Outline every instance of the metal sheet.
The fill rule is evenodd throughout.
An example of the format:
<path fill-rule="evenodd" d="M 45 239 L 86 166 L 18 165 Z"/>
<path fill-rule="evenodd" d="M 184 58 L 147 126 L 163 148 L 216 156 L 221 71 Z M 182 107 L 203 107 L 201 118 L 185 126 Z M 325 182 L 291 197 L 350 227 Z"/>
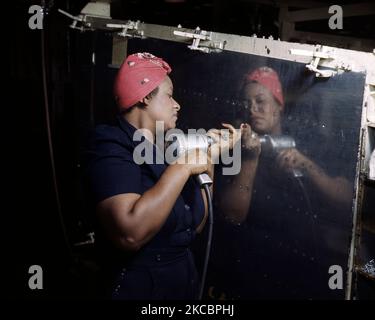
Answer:
<path fill-rule="evenodd" d="M 353 217 L 352 207 L 355 196 L 355 183 L 362 113 L 363 91 L 365 80 L 365 73 L 348 72 L 326 79 L 320 79 L 305 70 L 304 64 L 261 56 L 232 52 L 209 54 L 188 50 L 184 44 L 152 39 L 145 40 L 131 39 L 128 45 L 128 52 L 147 51 L 163 57 L 171 64 L 176 98 L 182 106 L 179 128 L 219 128 L 221 122 L 235 123 L 249 122 L 249 112 L 240 105 L 239 86 L 244 73 L 264 65 L 271 67 L 279 74 L 287 103 L 282 123 L 283 131 L 294 138 L 298 149 L 316 164 L 330 177 L 340 177 L 351 186 L 350 193 L 340 205 L 324 197 L 320 189 L 306 175 L 299 181 L 278 171 L 273 158 L 262 158 L 250 208 L 245 223 L 234 224 L 227 209 L 225 213 L 217 202 L 215 209 L 215 236 L 209 271 L 206 296 L 214 298 L 224 295 L 227 299 L 272 298 L 343 299 L 345 292 L 345 278 L 343 289 L 333 290 L 328 287 L 329 267 L 339 265 L 346 275 Z M 231 184 L 231 178 L 220 175 L 220 169 L 216 177 L 216 198 L 225 197 L 225 190 Z M 196 250 L 198 262 L 204 247 L 203 240 Z"/>

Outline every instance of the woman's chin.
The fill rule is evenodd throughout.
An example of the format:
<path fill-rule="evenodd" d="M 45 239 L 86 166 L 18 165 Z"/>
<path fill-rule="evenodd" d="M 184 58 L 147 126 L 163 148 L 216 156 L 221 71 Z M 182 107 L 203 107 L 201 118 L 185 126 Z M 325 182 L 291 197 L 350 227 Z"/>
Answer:
<path fill-rule="evenodd" d="M 252 130 L 253 130 L 258 134 L 267 134 L 267 128 L 266 128 L 263 126 L 259 124 L 252 124 L 251 126 Z"/>
<path fill-rule="evenodd" d="M 176 122 L 174 121 L 172 121 L 166 125 L 165 131 L 172 130 L 170 129 L 175 129 L 176 127 Z"/>

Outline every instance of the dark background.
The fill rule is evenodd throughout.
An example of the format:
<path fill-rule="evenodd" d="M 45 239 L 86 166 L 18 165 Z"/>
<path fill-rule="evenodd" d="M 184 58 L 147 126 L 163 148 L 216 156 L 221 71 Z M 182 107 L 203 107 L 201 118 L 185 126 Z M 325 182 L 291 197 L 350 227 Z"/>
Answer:
<path fill-rule="evenodd" d="M 101 94 L 107 91 L 112 76 L 110 71 L 97 79 L 98 70 L 107 68 L 111 52 L 111 36 L 107 32 L 83 33 L 67 28 L 71 21 L 57 12 L 58 7 L 77 16 L 87 1 L 46 1 L 46 15 L 44 19 L 44 30 L 31 30 L 28 26 L 29 15 L 28 7 L 40 1 L 12 1 L 7 12 L 11 27 L 3 41 L 6 54 L 3 67 L 9 75 L 5 79 L 3 103 L 6 107 L 3 120 L 4 138 L 3 151 L 5 184 L 4 188 L 2 232 L 3 255 L 2 264 L 4 268 L 5 284 L 2 293 L 5 297 L 38 299 L 62 297 L 66 298 L 89 297 L 96 293 L 91 280 L 95 273 L 95 267 L 89 259 L 87 249 L 83 252 L 76 248 L 72 251 L 73 244 L 87 239 L 87 233 L 93 231 L 80 181 L 80 155 L 89 130 L 100 120 L 111 121 L 111 113 L 101 111 L 94 106 L 107 104 L 109 109 L 114 105 L 110 97 Z M 131 1 L 113 1 L 111 14 L 114 19 L 128 19 L 173 26 L 179 24 L 190 29 L 198 26 L 202 29 L 236 34 L 280 37 L 277 25 L 278 7 L 267 1 L 207 1 L 187 0 L 181 3 L 156 0 L 151 1 L 135 0 Z M 327 21 L 299 24 L 298 28 L 308 31 L 343 34 L 351 37 L 374 38 L 374 16 L 365 17 L 344 19 L 344 31 L 329 30 Z M 28 269 L 32 264 L 42 265 L 44 272 L 44 290 L 29 290 L 27 283 L 29 276 Z M 46 117 L 47 109 L 54 151 L 55 179 L 52 171 Z M 46 72 L 46 87 L 43 86 L 42 67 L 42 50 Z M 94 49 L 97 54 L 96 66 L 91 65 L 91 54 Z M 351 1 L 335 1 L 335 4 L 347 3 Z M 97 99 L 93 99 L 92 91 L 96 93 Z"/>

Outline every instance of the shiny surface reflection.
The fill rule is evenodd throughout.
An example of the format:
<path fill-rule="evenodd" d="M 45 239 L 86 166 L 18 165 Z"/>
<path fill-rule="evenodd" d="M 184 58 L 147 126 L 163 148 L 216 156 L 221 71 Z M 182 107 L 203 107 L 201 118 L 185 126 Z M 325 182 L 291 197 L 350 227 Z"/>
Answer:
<path fill-rule="evenodd" d="M 328 79 L 319 79 L 305 69 L 304 64 L 244 54 L 228 52 L 207 55 L 188 50 L 185 45 L 153 40 L 130 40 L 129 53 L 141 50 L 152 52 L 169 60 L 173 69 L 177 100 L 182 104 L 178 128 L 220 128 L 222 122 L 235 124 L 237 128 L 243 125 L 241 172 L 235 176 L 223 176 L 218 165 L 215 177 L 215 219 L 213 249 L 209 267 L 206 292 L 207 298 L 220 299 L 267 299 L 271 298 L 292 299 L 340 299 L 344 297 L 345 281 L 352 223 L 352 209 L 359 137 L 364 75 L 351 72 L 340 74 Z M 332 290 L 328 284 L 330 278 L 329 267 L 339 265 L 343 271 L 343 289 Z M 204 252 L 205 241 L 204 236 L 199 240 L 196 250 L 198 264 Z"/>

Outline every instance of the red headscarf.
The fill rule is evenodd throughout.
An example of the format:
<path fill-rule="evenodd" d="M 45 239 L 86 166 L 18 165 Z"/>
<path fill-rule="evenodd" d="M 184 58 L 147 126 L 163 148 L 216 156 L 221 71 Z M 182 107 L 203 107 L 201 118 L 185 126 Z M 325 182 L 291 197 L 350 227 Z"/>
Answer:
<path fill-rule="evenodd" d="M 137 53 L 128 56 L 121 66 L 117 74 L 114 84 L 114 95 L 120 108 L 127 109 L 129 108 L 145 97 L 157 87 L 160 85 L 160 84 L 171 71 L 171 67 L 163 60 L 149 53 Z"/>
<path fill-rule="evenodd" d="M 245 84 L 254 81 L 260 84 L 269 90 L 277 101 L 284 107 L 284 101 L 281 84 L 278 76 L 276 72 L 272 68 L 266 67 L 261 67 L 251 72 L 245 76 Z"/>

